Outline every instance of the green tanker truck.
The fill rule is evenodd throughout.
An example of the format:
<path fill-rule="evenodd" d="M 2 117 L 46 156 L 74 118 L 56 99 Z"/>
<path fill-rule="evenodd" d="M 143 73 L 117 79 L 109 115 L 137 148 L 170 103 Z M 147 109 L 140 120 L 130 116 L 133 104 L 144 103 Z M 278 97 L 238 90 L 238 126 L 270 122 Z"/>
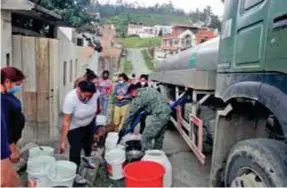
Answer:
<path fill-rule="evenodd" d="M 212 154 L 212 160 L 210 178 L 210 186 L 219 186 L 255 187 L 272 186 L 287 187 L 287 57 L 287 0 L 224 0 L 225 10 L 222 25 L 222 31 L 220 37 L 206 42 L 168 58 L 159 63 L 155 72 L 150 75 L 151 79 L 158 84 L 163 95 L 172 100 L 179 98 L 183 92 L 188 91 L 188 98 L 185 104 L 177 109 L 172 115 L 171 121 L 202 164 L 205 164 L 205 156 Z"/>

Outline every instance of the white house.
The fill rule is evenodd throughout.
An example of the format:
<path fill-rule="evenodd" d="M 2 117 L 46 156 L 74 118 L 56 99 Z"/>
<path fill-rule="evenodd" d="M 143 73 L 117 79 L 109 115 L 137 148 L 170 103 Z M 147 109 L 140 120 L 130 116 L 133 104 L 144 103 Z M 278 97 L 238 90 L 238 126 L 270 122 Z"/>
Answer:
<path fill-rule="evenodd" d="M 172 26 L 155 25 L 155 27 L 154 25 L 155 30 L 157 36 L 163 35 L 162 36 L 169 34 L 171 34 L 172 30 Z"/>

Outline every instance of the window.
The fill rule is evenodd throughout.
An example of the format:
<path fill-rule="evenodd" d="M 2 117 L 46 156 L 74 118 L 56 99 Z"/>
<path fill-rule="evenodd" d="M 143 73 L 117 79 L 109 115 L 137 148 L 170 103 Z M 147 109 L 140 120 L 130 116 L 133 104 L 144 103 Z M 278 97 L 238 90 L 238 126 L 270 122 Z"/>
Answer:
<path fill-rule="evenodd" d="M 172 39 L 168 40 L 169 47 L 170 46 L 172 46 Z"/>
<path fill-rule="evenodd" d="M 74 81 L 73 80 L 73 62 L 74 61 L 70 60 L 70 82 Z"/>
<path fill-rule="evenodd" d="M 179 44 L 179 40 L 177 39 L 174 40 L 174 45 L 178 45 Z"/>
<path fill-rule="evenodd" d="M 77 38 L 77 46 L 83 46 L 83 42 L 84 43 L 82 38 Z"/>
<path fill-rule="evenodd" d="M 6 66 L 10 66 L 10 54 L 8 52 L 6 55 Z"/>
<path fill-rule="evenodd" d="M 66 84 L 66 73 L 67 69 L 66 71 L 67 67 L 67 63 L 68 62 L 64 61 L 63 70 L 63 86 L 67 85 Z"/>

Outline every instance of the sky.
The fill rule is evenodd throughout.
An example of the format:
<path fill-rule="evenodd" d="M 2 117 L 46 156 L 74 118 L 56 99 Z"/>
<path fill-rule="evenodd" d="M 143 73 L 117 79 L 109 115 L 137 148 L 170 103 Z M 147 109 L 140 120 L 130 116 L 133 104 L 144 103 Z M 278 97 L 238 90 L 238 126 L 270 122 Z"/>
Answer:
<path fill-rule="evenodd" d="M 196 8 L 200 9 L 201 10 L 207 6 L 211 6 L 212 9 L 214 14 L 221 16 L 223 15 L 223 4 L 221 1 L 221 0 L 122 0 L 125 2 L 131 2 L 129 3 L 138 2 L 139 4 L 143 4 L 147 6 L 154 5 L 157 3 L 167 3 L 170 1 L 171 1 L 176 8 L 180 8 L 185 10 L 187 12 L 196 10 Z M 117 1 L 115 0 L 101 0 L 98 2 L 108 2 L 113 3 Z"/>

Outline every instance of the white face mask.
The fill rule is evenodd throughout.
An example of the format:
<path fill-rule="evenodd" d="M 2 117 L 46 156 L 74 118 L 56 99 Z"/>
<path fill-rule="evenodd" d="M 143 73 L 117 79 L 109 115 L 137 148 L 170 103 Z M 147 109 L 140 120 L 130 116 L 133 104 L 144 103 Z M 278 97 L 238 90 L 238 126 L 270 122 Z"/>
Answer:
<path fill-rule="evenodd" d="M 120 80 L 119 83 L 122 84 L 125 82 L 122 80 Z"/>
<path fill-rule="evenodd" d="M 146 83 L 147 82 L 141 82 L 141 84 L 143 87 Z"/>

